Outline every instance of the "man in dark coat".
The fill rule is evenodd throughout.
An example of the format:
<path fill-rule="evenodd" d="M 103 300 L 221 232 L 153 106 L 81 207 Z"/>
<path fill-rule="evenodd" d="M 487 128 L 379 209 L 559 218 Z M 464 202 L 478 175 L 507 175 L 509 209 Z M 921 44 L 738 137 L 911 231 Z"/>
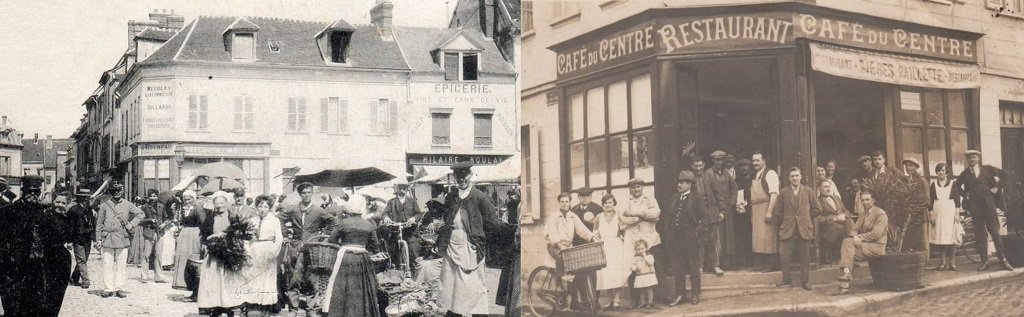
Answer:
<path fill-rule="evenodd" d="M 79 285 L 84 289 L 90 288 L 91 284 L 88 273 L 88 258 L 91 251 L 92 242 L 95 240 L 96 216 L 89 202 L 92 192 L 86 188 L 80 188 L 75 195 L 75 202 L 68 211 L 67 216 L 69 224 L 68 228 L 71 236 L 76 263 L 75 270 L 71 276 L 72 284 Z"/>
<path fill-rule="evenodd" d="M 957 178 L 952 190 L 954 196 L 962 199 L 964 208 L 968 210 L 973 220 L 975 241 L 986 241 L 986 235 L 990 235 L 1000 259 L 1001 264 L 1008 270 L 1014 269 L 1005 258 L 1004 251 L 1005 251 L 999 231 L 1000 224 L 997 215 L 996 208 L 1003 207 L 1001 194 L 1006 176 L 1001 169 L 990 165 L 981 165 L 981 152 L 973 149 L 966 152 L 968 166 Z M 975 243 L 976 250 L 981 256 L 982 264 L 977 270 L 982 271 L 988 270 L 988 243 Z"/>
<path fill-rule="evenodd" d="M 802 287 L 806 290 L 811 290 L 809 282 L 809 265 L 810 261 L 809 248 L 809 241 L 814 238 L 814 225 L 813 221 L 820 213 L 815 194 L 810 187 L 801 184 L 802 175 L 800 169 L 796 167 L 791 167 L 788 173 L 790 186 L 780 189 L 779 199 L 773 211 L 773 217 L 780 220 L 779 233 L 779 247 L 783 279 L 779 286 L 792 286 L 790 261 L 795 251 L 801 266 L 801 279 Z"/>
<path fill-rule="evenodd" d="M 574 213 L 582 222 L 589 231 L 593 231 L 593 221 L 596 216 L 604 212 L 603 208 L 592 200 L 592 196 L 593 190 L 587 186 L 577 190 L 577 198 L 579 203 L 571 208 L 570 212 Z M 569 290 L 572 295 L 573 302 L 570 308 L 574 310 L 583 310 L 587 308 L 579 303 L 590 303 L 591 301 L 587 295 L 588 293 L 585 288 L 586 282 L 589 280 L 592 285 L 596 284 L 596 271 L 590 270 L 577 275 L 573 282 L 569 287 Z M 580 245 L 590 242 L 579 237 L 574 237 L 573 245 Z"/>
<path fill-rule="evenodd" d="M 160 260 L 162 252 L 173 252 L 173 250 L 162 250 L 162 239 L 166 223 L 173 219 L 173 215 L 167 215 L 168 211 L 163 204 L 158 201 L 158 191 L 154 189 L 149 189 L 147 196 L 147 203 L 141 207 L 145 214 L 145 218 L 142 222 L 144 240 L 141 257 L 142 257 L 142 277 L 141 282 L 145 283 L 149 278 L 150 265 L 152 262 L 152 277 L 155 283 L 167 283 L 160 275 L 162 269 L 162 264 Z"/>
<path fill-rule="evenodd" d="M 300 255 L 305 240 L 318 235 L 330 233 L 336 222 L 336 217 L 318 205 L 312 202 L 314 187 L 311 183 L 305 182 L 295 186 L 301 200 L 297 205 L 284 207 L 284 211 L 277 215 L 284 226 L 289 226 L 294 230 L 292 239 L 289 243 L 286 265 L 284 269 L 288 271 L 288 290 L 286 295 L 292 307 L 300 307 L 300 294 L 304 285 L 308 284 L 305 273 L 305 259 Z"/>
<path fill-rule="evenodd" d="M 668 285 L 669 288 L 676 287 L 676 297 L 670 306 L 674 306 L 686 300 L 686 276 L 689 275 L 691 289 L 689 299 L 694 306 L 700 301 L 701 279 L 697 233 L 708 216 L 704 199 L 693 187 L 697 180 L 692 171 L 683 170 L 679 172 L 677 188 L 679 195 L 673 198 L 668 208 L 663 211 L 658 223 L 659 230 L 662 235 L 662 242 L 665 248 L 673 252 L 667 252 L 668 264 L 660 267 L 668 267 L 670 276 L 669 283 L 674 279 L 675 285 Z"/>
<path fill-rule="evenodd" d="M 10 204 L 17 198 L 17 195 L 11 191 L 8 182 L 6 178 L 0 177 L 0 208 L 1 208 Z"/>
<path fill-rule="evenodd" d="M 6 317 L 33 316 L 58 316 L 69 279 L 71 264 L 71 255 L 63 245 L 70 241 L 64 207 L 68 194 L 59 194 L 55 200 L 56 204 L 52 206 L 41 205 L 39 198 L 44 180 L 41 176 L 31 175 L 23 178 L 22 197 L 4 208 L 1 213 L 7 216 L 9 222 L 2 229 L 4 238 L 10 238 L 11 244 L 4 252 L 3 274 L 6 278 L 0 288 L 0 294 Z"/>
<path fill-rule="evenodd" d="M 422 218 L 422 213 L 416 200 L 408 195 L 409 184 L 396 184 L 395 189 L 395 197 L 389 200 L 383 212 L 384 223 L 395 222 L 401 223 L 410 226 L 403 228 L 402 233 L 403 240 L 407 243 L 409 255 L 410 266 L 415 266 L 415 260 L 419 254 L 419 240 L 414 234 L 416 229 L 414 225 Z M 388 239 L 388 247 L 392 259 L 402 259 L 397 239 Z"/>
<path fill-rule="evenodd" d="M 707 257 L 702 262 L 708 271 L 720 276 L 724 274 L 720 261 L 723 257 L 727 264 L 731 265 L 735 252 L 734 216 L 736 212 L 736 206 L 738 187 L 733 176 L 726 170 L 725 163 L 727 155 L 724 151 L 716 150 L 711 154 L 713 163 L 712 168 L 704 171 L 701 177 L 708 192 L 709 203 L 712 207 L 710 210 L 717 215 L 718 221 L 708 224 L 701 236 L 701 250 L 702 256 Z"/>

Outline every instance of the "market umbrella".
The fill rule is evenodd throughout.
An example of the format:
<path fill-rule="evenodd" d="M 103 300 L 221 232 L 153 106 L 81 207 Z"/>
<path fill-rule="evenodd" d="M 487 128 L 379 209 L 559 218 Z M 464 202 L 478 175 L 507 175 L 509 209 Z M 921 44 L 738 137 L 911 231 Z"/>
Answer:
<path fill-rule="evenodd" d="M 294 180 L 295 183 L 299 183 L 308 182 L 314 185 L 324 187 L 356 187 L 370 185 L 392 180 L 397 177 L 391 174 L 374 167 L 366 167 L 368 168 L 350 169 L 336 169 L 324 170 L 315 174 L 297 175 Z"/>
<path fill-rule="evenodd" d="M 178 193 L 178 191 L 172 190 L 168 190 L 166 191 L 160 192 L 158 195 L 158 202 L 166 204 L 175 197 Z"/>
<path fill-rule="evenodd" d="M 204 195 L 211 194 L 219 190 L 230 190 L 238 188 L 244 188 L 245 186 L 240 182 L 232 179 L 228 179 L 220 178 L 221 179 L 212 180 L 202 187 L 199 193 L 200 195 Z"/>
<path fill-rule="evenodd" d="M 228 162 L 215 162 L 213 163 L 209 163 L 199 167 L 193 174 L 196 176 L 203 176 L 208 177 L 211 181 L 215 178 L 234 179 L 246 179 L 247 177 L 244 171 L 240 167 Z"/>

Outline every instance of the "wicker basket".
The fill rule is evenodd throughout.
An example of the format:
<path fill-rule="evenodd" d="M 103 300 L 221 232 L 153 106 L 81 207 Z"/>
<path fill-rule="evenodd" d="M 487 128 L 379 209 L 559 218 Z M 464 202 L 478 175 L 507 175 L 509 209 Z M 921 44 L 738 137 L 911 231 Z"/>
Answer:
<path fill-rule="evenodd" d="M 562 251 L 561 255 L 566 274 L 584 270 L 597 270 L 606 267 L 606 260 L 603 246 L 603 242 L 595 242 L 568 248 Z"/>
<path fill-rule="evenodd" d="M 331 271 L 333 269 L 340 246 L 334 244 L 319 242 L 308 242 L 304 244 L 309 256 L 310 262 L 308 268 Z"/>

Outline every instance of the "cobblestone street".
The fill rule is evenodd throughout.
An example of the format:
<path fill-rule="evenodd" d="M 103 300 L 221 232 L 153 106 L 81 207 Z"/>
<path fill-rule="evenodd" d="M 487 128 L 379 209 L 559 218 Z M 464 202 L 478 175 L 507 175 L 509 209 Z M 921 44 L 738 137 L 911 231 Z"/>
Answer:
<path fill-rule="evenodd" d="M 94 251 L 88 263 L 92 286 L 87 290 L 77 286 L 69 286 L 65 295 L 60 316 L 80 316 L 84 317 L 103 316 L 180 316 L 197 312 L 197 307 L 195 303 L 184 303 L 177 300 L 188 295 L 188 291 L 172 289 L 170 282 L 159 284 L 150 282 L 146 283 L 140 282 L 141 269 L 134 265 L 129 265 L 127 271 L 127 279 L 125 283 L 125 290 L 127 297 L 122 299 L 117 297 L 103 298 L 99 296 L 102 291 L 101 281 L 102 277 L 100 255 Z M 174 272 L 165 270 L 164 278 L 169 280 Z"/>
<path fill-rule="evenodd" d="M 908 301 L 896 307 L 877 312 L 870 316 L 924 316 L 941 317 L 945 316 L 954 317 L 968 316 L 987 317 L 1007 317 L 1024 315 L 1024 278 L 1019 278 L 1011 281 L 983 288 L 959 292 L 943 296 L 919 298 Z"/>

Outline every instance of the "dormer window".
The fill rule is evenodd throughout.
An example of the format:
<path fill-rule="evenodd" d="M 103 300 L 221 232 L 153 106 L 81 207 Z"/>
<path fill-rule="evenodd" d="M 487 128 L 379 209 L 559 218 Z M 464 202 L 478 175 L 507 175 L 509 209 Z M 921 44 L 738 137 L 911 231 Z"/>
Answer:
<path fill-rule="evenodd" d="M 336 31 L 330 33 L 330 61 L 334 63 L 346 63 L 346 54 L 347 47 L 351 38 L 351 32 L 344 32 Z"/>
<path fill-rule="evenodd" d="M 444 56 L 442 66 L 445 72 L 445 80 L 460 81 L 473 81 L 478 80 L 479 66 L 479 54 L 474 52 L 444 52 Z"/>
<path fill-rule="evenodd" d="M 231 49 L 232 60 L 252 60 L 253 56 L 255 41 L 255 34 L 251 33 L 234 33 Z"/>

